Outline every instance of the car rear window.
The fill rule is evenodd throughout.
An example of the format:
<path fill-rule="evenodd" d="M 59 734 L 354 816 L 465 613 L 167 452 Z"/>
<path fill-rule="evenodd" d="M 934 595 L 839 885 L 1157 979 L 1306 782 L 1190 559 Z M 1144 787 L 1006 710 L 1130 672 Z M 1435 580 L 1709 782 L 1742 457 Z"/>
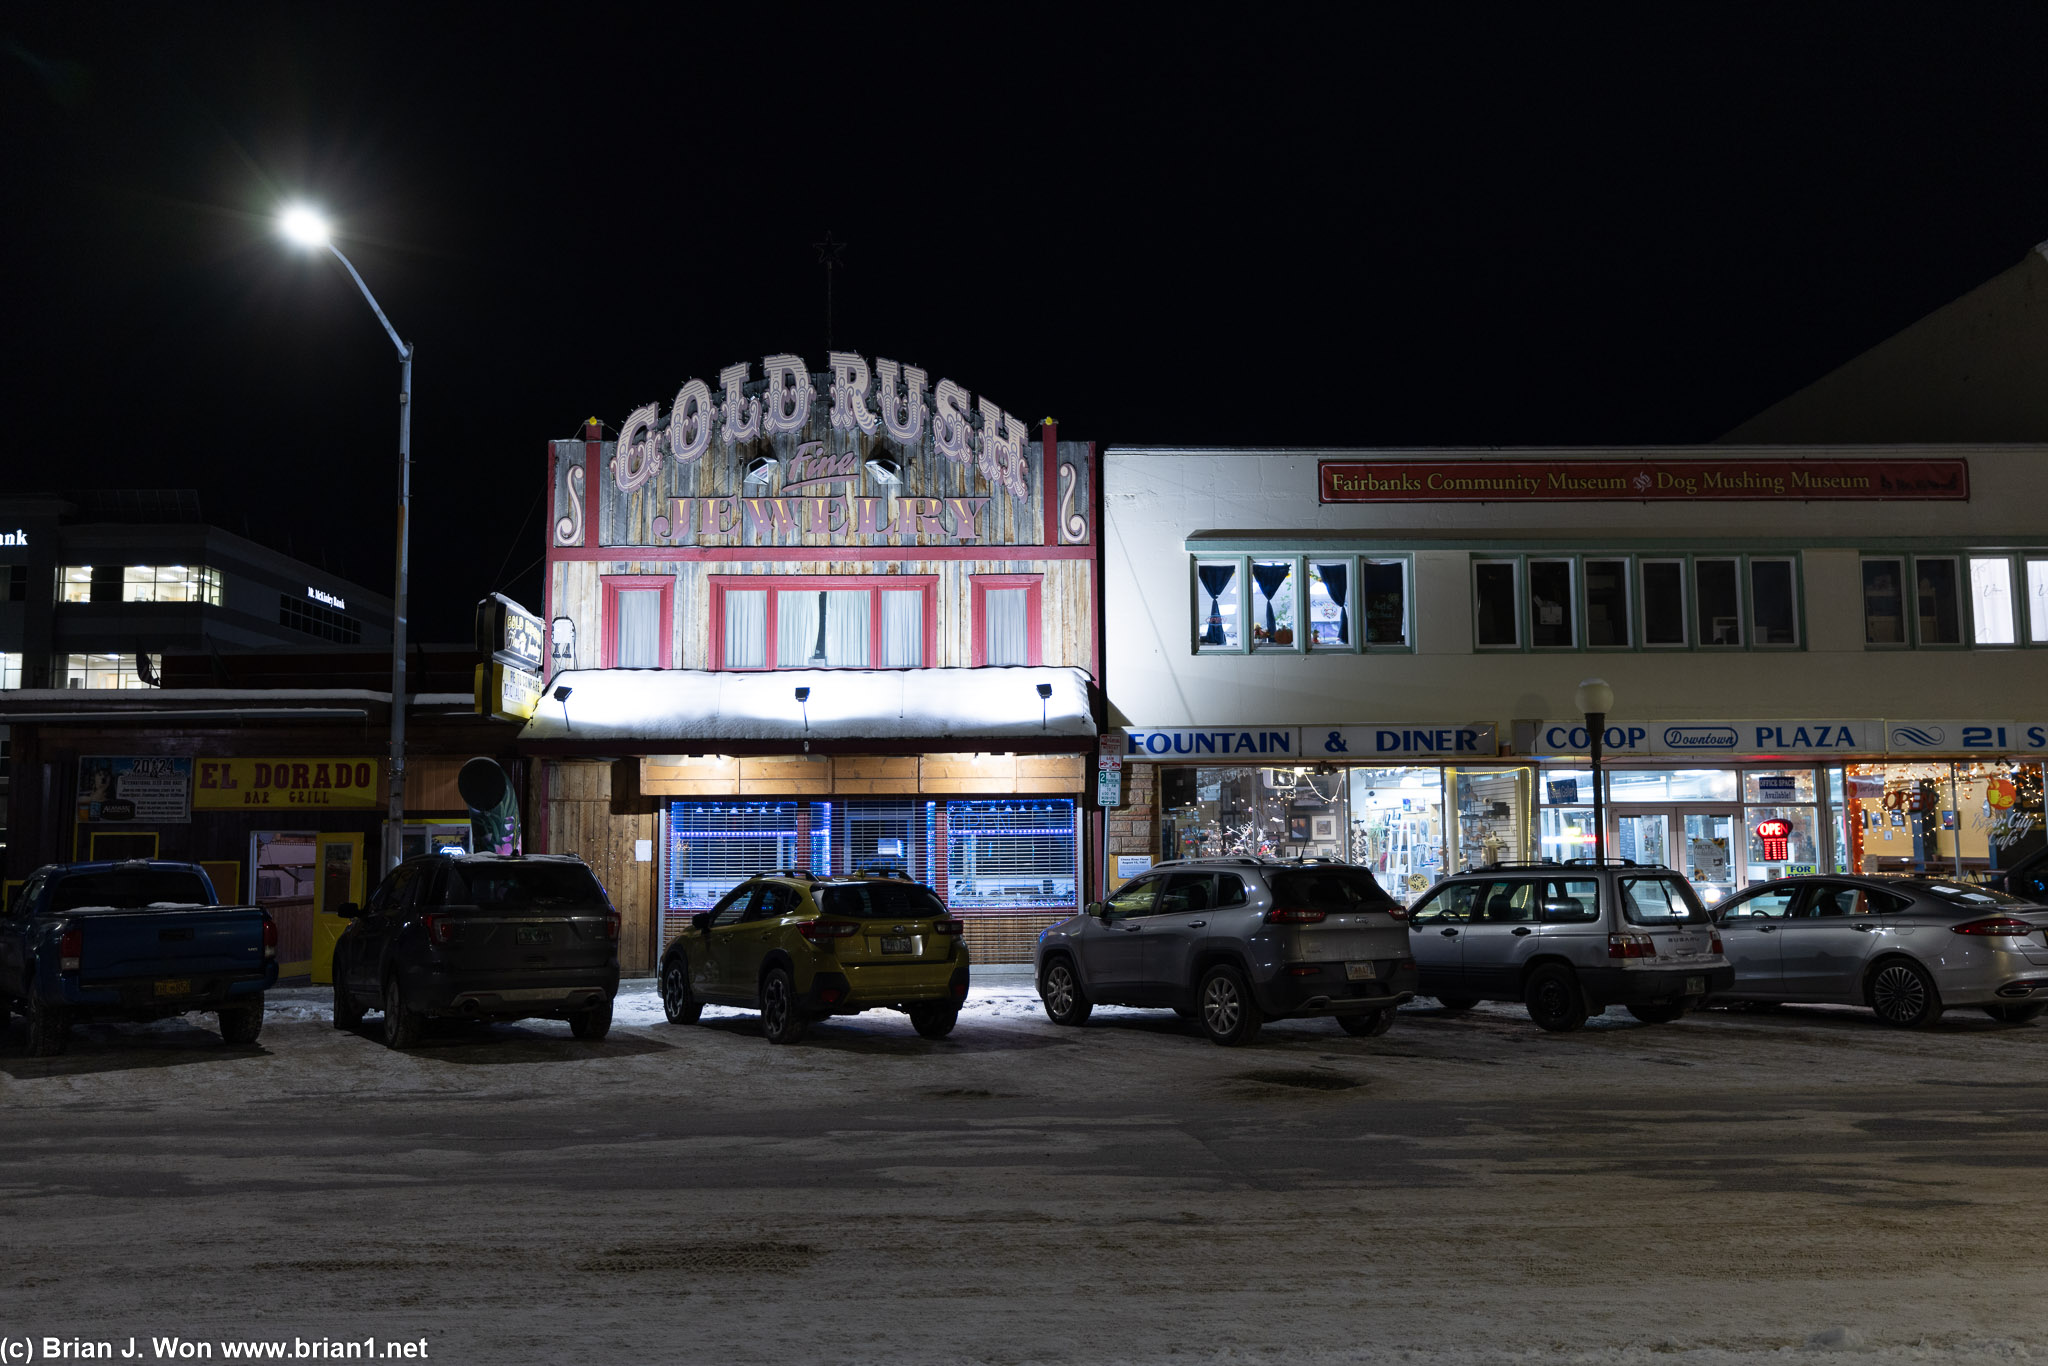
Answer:
<path fill-rule="evenodd" d="M 51 896 L 51 909 L 58 912 L 81 908 L 104 907 L 136 909 L 156 904 L 205 905 L 213 901 L 202 878 L 189 871 L 166 869 L 117 869 L 100 872 L 72 874 L 59 880 Z"/>
<path fill-rule="evenodd" d="M 855 917 L 878 917 L 925 918 L 946 915 L 945 904 L 928 888 L 912 883 L 876 881 L 855 885 L 835 885 L 824 889 L 819 896 L 821 910 L 828 914 Z"/>
<path fill-rule="evenodd" d="M 574 864 L 486 863 L 453 863 L 448 866 L 448 879 L 443 898 L 444 904 L 489 907 L 587 905 L 606 905 L 604 891 L 588 868 Z"/>
<path fill-rule="evenodd" d="M 1645 877 L 1619 879 L 1621 902 L 1628 923 L 1648 925 L 1678 923 L 1705 923 L 1711 918 L 1686 881 L 1674 877 Z"/>
<path fill-rule="evenodd" d="M 1272 874 L 1269 878 L 1275 905 L 1333 912 L 1357 909 L 1383 909 L 1394 901 L 1377 883 L 1368 870 L 1332 867 L 1288 870 Z"/>
<path fill-rule="evenodd" d="M 2013 906 L 2030 906 L 2034 904 L 2025 900 L 1994 889 L 1947 882 L 1928 881 L 1898 884 L 1903 888 L 1961 907 L 1978 908 Z"/>

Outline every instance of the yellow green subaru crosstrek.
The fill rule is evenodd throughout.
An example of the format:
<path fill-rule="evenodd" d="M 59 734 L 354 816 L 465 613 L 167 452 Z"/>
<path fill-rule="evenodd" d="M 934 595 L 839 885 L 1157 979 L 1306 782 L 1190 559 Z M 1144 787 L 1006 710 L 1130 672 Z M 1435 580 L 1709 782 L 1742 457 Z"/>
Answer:
<path fill-rule="evenodd" d="M 706 1004 L 760 1009 L 766 1039 L 777 1044 L 797 1042 L 814 1019 L 884 1007 L 906 1011 L 920 1036 L 941 1039 L 953 1029 L 969 987 L 969 959 L 960 924 L 930 888 L 901 878 L 879 876 L 821 877 L 802 870 L 782 870 L 749 878 L 708 911 L 692 916 L 692 930 L 673 941 L 662 956 L 659 980 L 665 1014 L 674 1023 L 697 1022 Z"/>

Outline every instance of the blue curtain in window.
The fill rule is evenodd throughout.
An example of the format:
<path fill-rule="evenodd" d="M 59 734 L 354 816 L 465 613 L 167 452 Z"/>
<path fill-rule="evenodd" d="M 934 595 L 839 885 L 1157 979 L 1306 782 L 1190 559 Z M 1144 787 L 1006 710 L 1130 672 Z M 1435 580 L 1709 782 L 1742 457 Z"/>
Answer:
<path fill-rule="evenodd" d="M 1252 565 L 1252 575 L 1265 601 L 1265 622 L 1268 639 L 1277 629 L 1273 597 L 1285 582 L 1292 568 L 1289 563 L 1259 564 Z"/>
<path fill-rule="evenodd" d="M 1348 565 L 1344 563 L 1325 563 L 1317 566 L 1326 592 L 1333 604 L 1339 608 L 1338 639 L 1347 644 L 1351 641 L 1346 604 L 1348 591 Z"/>
<path fill-rule="evenodd" d="M 1221 645 L 1226 644 L 1219 603 L 1221 593 L 1229 587 L 1235 573 L 1235 565 L 1200 565 L 1197 571 L 1203 589 L 1210 597 L 1207 627 L 1201 639 L 1204 645 Z"/>

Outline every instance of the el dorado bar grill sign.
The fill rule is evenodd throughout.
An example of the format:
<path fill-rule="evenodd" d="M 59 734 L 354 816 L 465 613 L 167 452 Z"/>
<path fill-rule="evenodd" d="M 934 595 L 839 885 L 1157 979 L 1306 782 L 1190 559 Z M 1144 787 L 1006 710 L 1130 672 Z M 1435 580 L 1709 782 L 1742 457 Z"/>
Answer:
<path fill-rule="evenodd" d="M 1864 458 L 1843 460 L 1758 458 L 1666 459 L 1647 454 L 1640 458 L 1508 460 L 1475 459 L 1455 460 L 1409 459 L 1331 460 L 1318 462 L 1321 503 L 1624 501 L 1701 500 L 1746 501 L 1969 500 L 1968 461 L 1961 459 Z"/>

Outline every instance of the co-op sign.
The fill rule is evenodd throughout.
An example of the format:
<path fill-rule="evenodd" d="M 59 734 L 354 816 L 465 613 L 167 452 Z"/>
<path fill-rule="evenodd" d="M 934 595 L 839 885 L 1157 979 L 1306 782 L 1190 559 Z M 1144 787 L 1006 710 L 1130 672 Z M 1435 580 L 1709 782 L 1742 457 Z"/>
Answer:
<path fill-rule="evenodd" d="M 2048 752 L 2048 722 L 1909 721 L 1792 719 L 1761 721 L 1616 722 L 1603 727 L 1602 750 L 1609 755 L 1764 754 L 1989 753 L 1997 754 Z M 1589 752 L 1590 733 L 1582 721 L 1537 722 L 1531 753 L 1539 755 L 1580 755 Z"/>
<path fill-rule="evenodd" d="M 1174 760 L 1235 759 L 1255 762 L 1391 757 L 1493 758 L 1498 753 L 1493 723 L 1414 723 L 1325 727 L 1195 727 L 1125 728 L 1124 756 L 1137 759 Z"/>

